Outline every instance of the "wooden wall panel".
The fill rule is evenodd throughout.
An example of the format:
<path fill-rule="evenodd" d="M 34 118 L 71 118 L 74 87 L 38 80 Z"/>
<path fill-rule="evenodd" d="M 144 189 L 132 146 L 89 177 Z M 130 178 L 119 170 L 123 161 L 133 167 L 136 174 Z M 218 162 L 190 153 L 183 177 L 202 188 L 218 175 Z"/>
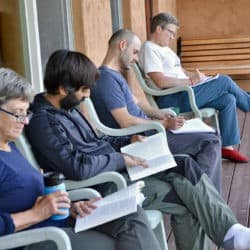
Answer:
<path fill-rule="evenodd" d="M 136 33 L 141 40 L 144 41 L 146 40 L 146 19 L 145 8 L 145 4 L 144 0 L 127 0 L 123 1 L 123 18 L 124 28 L 125 28 L 129 29 Z"/>
<path fill-rule="evenodd" d="M 193 39 L 212 38 L 228 36 L 241 36 L 250 34 L 249 26 L 250 26 L 250 0 L 213 0 L 215 1 L 207 0 L 177 0 L 177 8 L 178 18 L 180 22 L 181 26 L 180 32 L 181 36 L 185 39 Z"/>
<path fill-rule="evenodd" d="M 147 36 L 146 29 L 146 20 L 145 5 L 145 1 L 143 0 L 124 0 L 122 8 L 123 8 L 123 20 L 124 28 L 126 28 L 136 33 L 141 40 L 142 42 L 146 40 Z M 134 70 L 131 70 L 126 72 L 125 76 L 134 95 L 143 102 L 147 103 L 147 101 L 144 93 L 138 83 L 135 75 L 133 71 Z"/>
<path fill-rule="evenodd" d="M 1 57 L 0 61 L 4 67 L 9 67 L 21 74 L 25 74 L 24 73 L 22 46 L 22 40 L 20 26 L 20 21 L 18 1 L 14 0 L 0 0 L 0 57 Z"/>
<path fill-rule="evenodd" d="M 76 50 L 80 51 L 90 57 L 97 66 L 101 64 L 106 53 L 108 42 L 109 37 L 111 36 L 112 32 L 111 12 L 110 1 L 104 0 L 72 0 L 73 17 L 73 21 L 75 37 L 75 46 Z"/>
<path fill-rule="evenodd" d="M 155 15 L 161 12 L 169 12 L 173 14 L 174 15 L 176 15 L 176 1 L 178 0 L 152 0 L 152 14 Z"/>

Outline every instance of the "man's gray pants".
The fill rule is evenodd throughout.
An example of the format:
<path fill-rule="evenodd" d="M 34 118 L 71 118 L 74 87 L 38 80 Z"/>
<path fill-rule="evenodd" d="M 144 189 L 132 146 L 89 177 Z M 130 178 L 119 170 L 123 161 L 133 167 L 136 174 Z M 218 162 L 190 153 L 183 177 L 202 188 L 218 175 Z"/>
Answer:
<path fill-rule="evenodd" d="M 172 169 L 144 179 L 145 185 L 143 192 L 146 198 L 143 204 L 143 208 L 148 209 L 158 209 L 165 213 L 171 214 L 171 221 L 176 243 L 177 250 L 203 250 L 211 249 L 207 240 L 207 236 L 218 246 L 222 246 L 224 237 L 229 228 L 238 221 L 231 210 L 227 205 L 210 180 L 201 170 L 198 164 L 190 157 L 175 157 L 178 166 Z"/>

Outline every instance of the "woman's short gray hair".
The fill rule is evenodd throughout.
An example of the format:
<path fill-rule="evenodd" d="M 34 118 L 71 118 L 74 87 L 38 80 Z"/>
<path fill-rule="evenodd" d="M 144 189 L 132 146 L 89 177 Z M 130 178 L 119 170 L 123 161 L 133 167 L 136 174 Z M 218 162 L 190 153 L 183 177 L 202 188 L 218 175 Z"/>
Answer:
<path fill-rule="evenodd" d="M 7 102 L 12 99 L 21 99 L 30 103 L 33 99 L 34 94 L 33 91 L 31 84 L 24 78 L 11 69 L 4 68 L 0 68 L 0 106 L 1 106 Z"/>

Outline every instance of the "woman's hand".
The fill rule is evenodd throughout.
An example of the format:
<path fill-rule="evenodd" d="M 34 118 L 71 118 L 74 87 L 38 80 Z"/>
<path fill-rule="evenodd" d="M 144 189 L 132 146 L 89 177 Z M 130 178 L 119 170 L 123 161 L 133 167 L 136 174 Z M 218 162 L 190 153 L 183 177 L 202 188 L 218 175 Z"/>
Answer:
<path fill-rule="evenodd" d="M 75 202 L 71 204 L 70 212 L 72 217 L 75 219 L 77 216 L 78 214 L 80 217 L 84 217 L 86 215 L 91 213 L 96 207 L 93 203 L 102 198 L 98 197 L 96 198 L 94 198 L 87 201 L 83 201 Z"/>
<path fill-rule="evenodd" d="M 70 208 L 71 201 L 70 200 L 66 191 L 57 191 L 55 192 L 45 196 L 39 196 L 36 200 L 35 204 L 32 208 L 33 215 L 39 220 L 37 221 L 42 221 L 47 219 L 50 217 L 55 214 L 65 215 L 66 211 L 60 210 L 60 208 Z"/>

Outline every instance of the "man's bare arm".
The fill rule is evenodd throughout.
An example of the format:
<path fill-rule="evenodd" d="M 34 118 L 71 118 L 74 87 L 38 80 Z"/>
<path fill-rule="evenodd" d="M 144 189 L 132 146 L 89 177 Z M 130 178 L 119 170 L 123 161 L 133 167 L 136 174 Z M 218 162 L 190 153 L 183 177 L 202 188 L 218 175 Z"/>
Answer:
<path fill-rule="evenodd" d="M 136 116 L 131 115 L 128 111 L 126 107 L 122 107 L 124 108 L 120 108 L 114 109 L 111 111 L 111 113 L 113 117 L 122 129 L 123 128 L 129 127 L 131 126 L 146 123 L 150 122 L 149 121 L 145 119 L 136 117 Z"/>
<path fill-rule="evenodd" d="M 147 116 L 148 117 L 152 119 L 163 120 L 165 117 L 165 113 L 167 112 L 164 112 L 159 109 L 157 109 L 153 107 L 149 104 L 147 105 L 143 102 L 138 102 L 138 105 L 143 111 Z"/>
<path fill-rule="evenodd" d="M 149 76 L 154 82 L 157 87 L 162 88 L 167 88 L 181 86 L 187 85 L 191 85 L 191 83 L 190 79 L 177 79 L 179 78 L 165 76 L 162 72 L 151 72 L 146 74 L 150 75 Z"/>
<path fill-rule="evenodd" d="M 145 119 L 136 117 L 129 114 L 126 108 L 118 108 L 120 109 L 115 109 L 111 111 L 112 115 L 121 128 L 123 128 L 135 125 L 152 122 L 152 120 L 149 119 Z M 184 122 L 185 121 L 183 117 L 178 116 L 176 117 L 172 117 L 165 114 L 165 118 L 163 119 L 153 119 L 153 121 L 156 121 L 160 122 L 167 130 L 172 129 L 177 129 L 183 126 Z"/>

